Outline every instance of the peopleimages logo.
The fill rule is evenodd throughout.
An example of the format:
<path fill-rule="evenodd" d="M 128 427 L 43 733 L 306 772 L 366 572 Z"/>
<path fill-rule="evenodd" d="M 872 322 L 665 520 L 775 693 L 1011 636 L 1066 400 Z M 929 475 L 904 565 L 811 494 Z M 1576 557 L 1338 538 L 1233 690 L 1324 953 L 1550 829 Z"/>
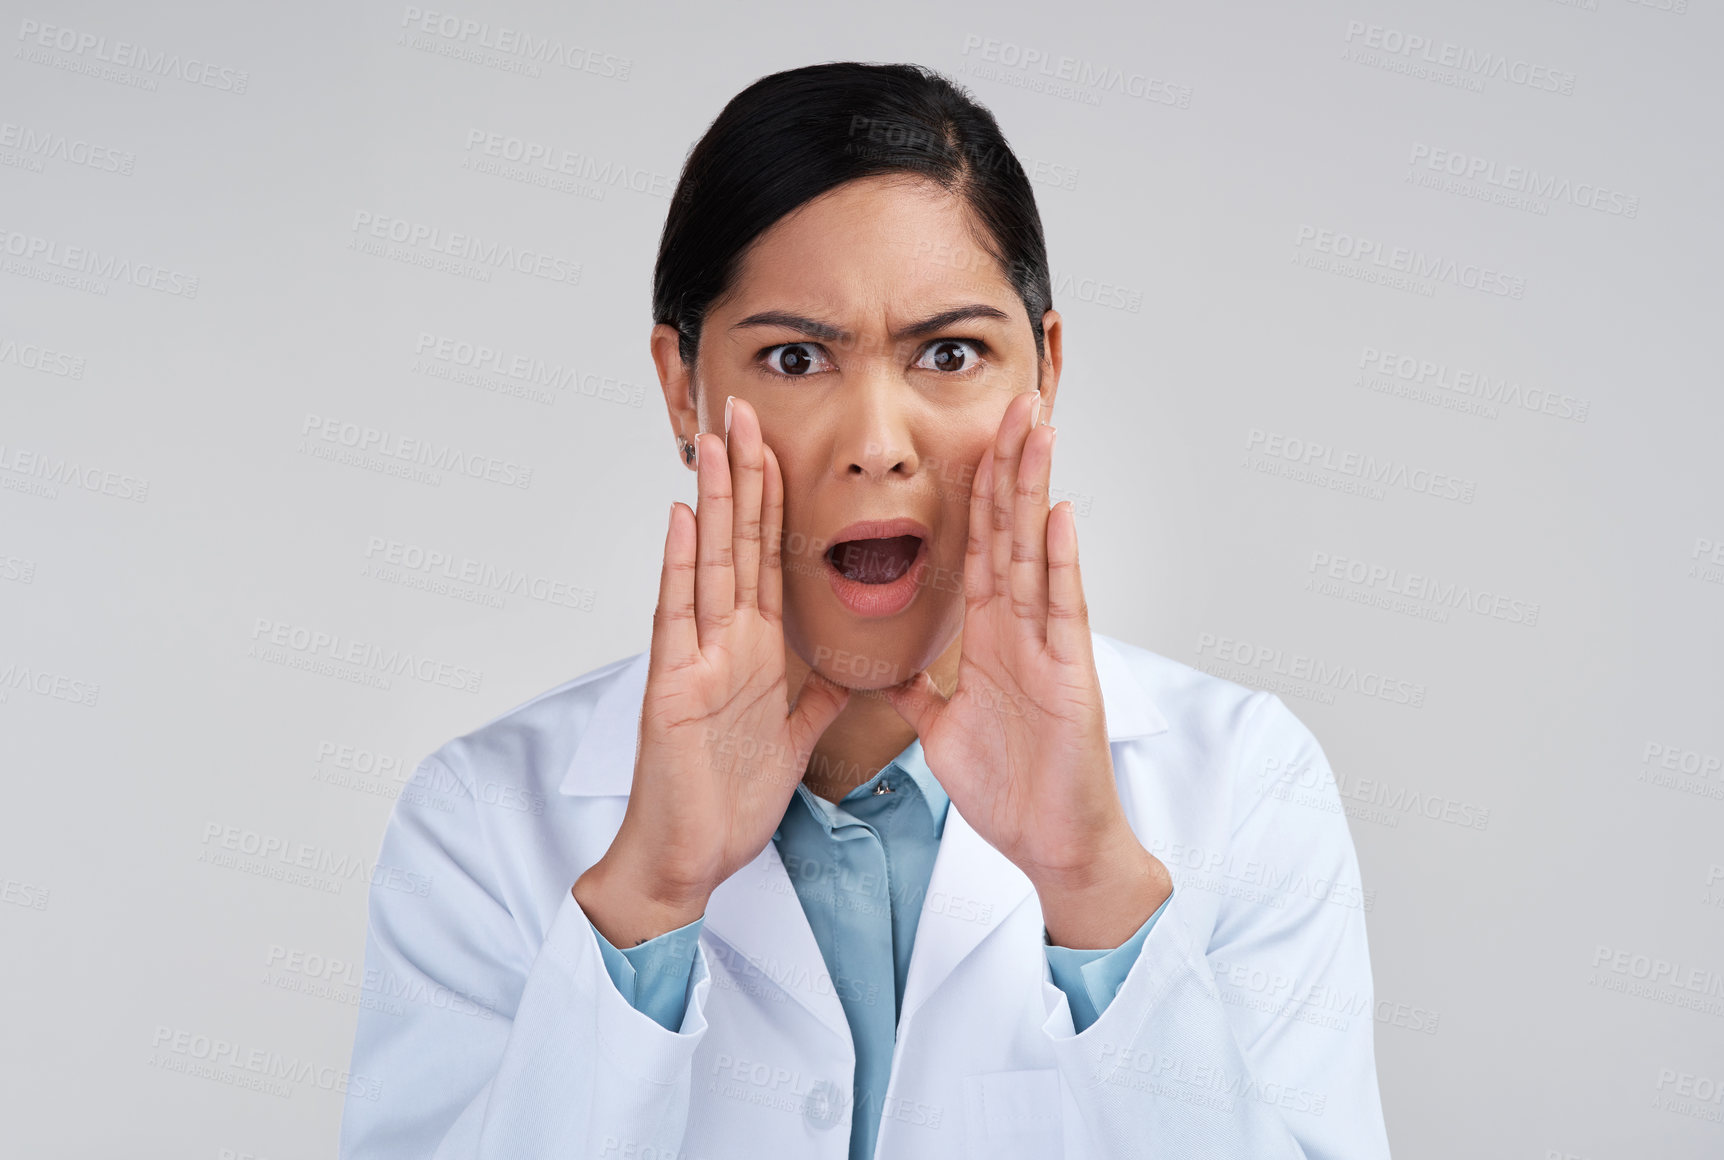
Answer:
<path fill-rule="evenodd" d="M 473 693 L 479 692 L 484 672 L 409 651 L 264 617 L 257 617 L 250 635 L 253 643 L 248 652 L 269 660 L 276 660 L 290 653 L 388 676 L 407 676 L 426 683 Z"/>
<path fill-rule="evenodd" d="M 125 40 L 109 41 L 108 37 L 24 18 L 16 38 L 26 46 L 56 51 L 84 59 L 138 71 L 158 77 L 171 77 L 191 84 L 239 94 L 246 93 L 250 73 L 174 53 L 159 51 Z"/>
<path fill-rule="evenodd" d="M 490 373 L 534 387 L 545 387 L 639 408 L 646 398 L 645 386 L 590 372 L 583 372 L 573 365 L 482 343 L 421 331 L 413 348 L 418 357 L 476 373 Z"/>
<path fill-rule="evenodd" d="M 962 56 L 976 55 L 981 63 L 1010 71 L 990 78 L 1004 80 L 1014 74 L 1037 81 L 1031 88 L 1062 84 L 1077 89 L 1108 92 L 1183 109 L 1190 106 L 1192 91 L 1190 86 L 1081 58 L 1064 55 L 1051 55 L 1043 50 L 972 33 L 964 37 Z"/>
<path fill-rule="evenodd" d="M 317 441 L 388 460 L 393 459 L 423 467 L 524 489 L 531 487 L 533 467 L 473 452 L 433 440 L 405 437 L 387 430 L 307 412 L 302 423 L 302 442 Z"/>
<path fill-rule="evenodd" d="M 196 862 L 338 894 L 347 881 L 364 881 L 378 887 L 422 897 L 429 897 L 433 876 L 336 851 L 316 844 L 279 837 L 245 827 L 210 821 L 204 825 L 201 848 Z"/>
<path fill-rule="evenodd" d="M 57 132 L 5 121 L 0 123 L 0 149 L 12 150 L 35 161 L 53 160 L 76 166 L 129 176 L 133 173 L 136 161 L 134 153 Z"/>
<path fill-rule="evenodd" d="M 1490 186 L 1543 201 L 1561 202 L 1607 214 L 1633 218 L 1638 216 L 1640 197 L 1608 189 L 1597 184 L 1541 172 L 1531 167 L 1509 164 L 1500 165 L 1496 160 L 1415 141 L 1411 147 L 1408 165 L 1415 170 L 1420 169 Z"/>
<path fill-rule="evenodd" d="M 112 471 L 46 452 L 0 443 L 0 486 L 10 485 L 7 475 L 23 476 L 23 482 L 42 485 L 57 484 L 139 503 L 148 499 L 149 480 Z M 57 498 L 57 491 L 49 497 Z"/>
<path fill-rule="evenodd" d="M 95 707 L 102 686 L 96 683 L 9 660 L 0 669 L 0 704 L 6 700 L 8 692 L 27 691 L 40 696 L 89 707 Z"/>
<path fill-rule="evenodd" d="M 182 1071 L 225 1083 L 239 1083 L 239 1073 L 251 1073 L 257 1080 L 282 1084 L 301 1084 L 325 1091 L 375 1101 L 382 1095 L 382 1081 L 351 1073 L 347 1070 L 263 1048 L 249 1047 L 235 1041 L 165 1026 L 156 1027 L 151 1046 L 157 1052 L 148 1063 L 163 1070 Z M 219 1071 L 213 1072 L 186 1065 L 197 1062 Z"/>
<path fill-rule="evenodd" d="M 79 380 L 84 378 L 86 360 L 84 356 L 67 354 L 32 343 L 9 338 L 0 339 L 0 364 L 11 364 L 40 373 Z"/>
<path fill-rule="evenodd" d="M 363 554 L 367 562 L 363 574 L 398 583 L 402 581 L 401 573 L 416 573 L 429 580 L 471 586 L 488 594 L 517 596 L 565 608 L 593 611 L 597 591 L 562 579 L 515 568 L 505 568 L 455 552 L 404 542 L 381 535 L 370 535 Z"/>
<path fill-rule="evenodd" d="M 1539 602 L 1514 598 L 1486 587 L 1478 587 L 1384 564 L 1341 556 L 1320 550 L 1312 552 L 1307 570 L 1314 579 L 1325 577 L 1370 590 L 1427 602 L 1445 609 L 1469 611 L 1481 616 L 1529 626 L 1536 625 L 1541 606 Z"/>
<path fill-rule="evenodd" d="M 505 25 L 494 26 L 488 22 L 408 5 L 402 10 L 401 27 L 412 33 L 440 38 L 450 49 L 487 50 L 532 66 L 551 65 L 608 79 L 627 81 L 633 68 L 631 59 Z"/>
<path fill-rule="evenodd" d="M 474 235 L 420 222 L 356 210 L 351 228 L 358 241 L 368 237 L 496 269 L 511 269 L 523 274 L 554 282 L 575 285 L 581 281 L 582 265 L 557 256 L 480 238 Z"/>
<path fill-rule="evenodd" d="M 1410 465 L 1405 462 L 1337 448 L 1324 443 L 1252 427 L 1247 434 L 1246 451 L 1301 465 L 1356 478 L 1373 485 L 1382 485 L 1468 504 L 1473 502 L 1476 492 L 1476 481 Z"/>
<path fill-rule="evenodd" d="M 1355 665 L 1329 662 L 1311 655 L 1220 636 L 1210 632 L 1199 632 L 1196 651 L 1199 657 L 1216 659 L 1236 665 L 1257 680 L 1270 674 L 1288 677 L 1323 689 L 1346 691 L 1417 708 L 1423 706 L 1427 690 L 1423 684 Z"/>
<path fill-rule="evenodd" d="M 1518 381 L 1434 359 L 1387 351 L 1371 346 L 1363 346 L 1357 365 L 1368 374 L 1391 377 L 1417 388 L 1429 387 L 1457 396 L 1465 396 L 1486 404 L 1496 404 L 1585 423 L 1590 409 L 1590 400 L 1538 387 L 1525 388 Z"/>
<path fill-rule="evenodd" d="M 199 277 L 187 272 L 148 262 L 139 262 L 127 257 L 88 246 L 68 245 L 60 241 L 0 226 L 0 255 L 31 263 L 40 263 L 64 275 L 83 275 L 114 282 L 125 282 L 141 288 L 195 300 L 199 289 Z M 83 288 L 105 295 L 108 289 L 98 283 Z M 42 280 L 55 280 L 47 271 Z M 26 269 L 8 272 L 30 273 Z"/>
<path fill-rule="evenodd" d="M 466 134 L 465 149 L 469 154 L 476 152 L 484 157 L 518 164 L 527 169 L 538 169 L 550 174 L 591 182 L 601 190 L 601 199 L 605 188 L 619 188 L 669 201 L 673 193 L 675 181 L 670 175 L 523 138 L 473 128 Z"/>
<path fill-rule="evenodd" d="M 1714 998 L 1724 997 L 1724 973 L 1708 968 L 1684 964 L 1679 961 L 1596 943 L 1592 961 L 1593 970 L 1606 972 L 1644 982 Z"/>
<path fill-rule="evenodd" d="M 1465 263 L 1402 246 L 1386 247 L 1377 240 L 1302 224 L 1298 228 L 1295 245 L 1300 248 L 1435 282 L 1441 282 L 1484 293 L 1520 299 L 1524 296 L 1525 279 L 1473 263 Z"/>
<path fill-rule="evenodd" d="M 469 993 L 454 991 L 442 984 L 415 974 L 407 978 L 380 967 L 271 943 L 265 958 L 266 973 L 264 981 L 284 989 L 369 1007 L 380 1007 L 392 1014 L 403 1013 L 396 999 L 488 1020 L 495 1018 L 496 1000 Z M 321 987 L 292 985 L 299 980 L 327 986 Z"/>
<path fill-rule="evenodd" d="M 1435 41 L 1424 35 L 1351 19 L 1347 24 L 1345 41 L 1350 48 L 1365 47 L 1373 52 L 1452 70 L 1480 79 L 1497 79 L 1529 88 L 1567 95 L 1573 94 L 1576 77 L 1573 73 L 1501 54 L 1478 50 L 1445 40 Z M 1376 63 L 1361 55 L 1360 63 Z"/>

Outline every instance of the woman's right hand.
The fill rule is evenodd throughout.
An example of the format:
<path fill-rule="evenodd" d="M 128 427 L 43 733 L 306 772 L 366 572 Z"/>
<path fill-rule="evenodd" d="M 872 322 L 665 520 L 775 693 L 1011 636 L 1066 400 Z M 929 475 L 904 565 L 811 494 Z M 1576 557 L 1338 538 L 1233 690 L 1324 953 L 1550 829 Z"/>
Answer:
<path fill-rule="evenodd" d="M 636 766 L 625 816 L 609 851 L 575 883 L 573 893 L 588 917 L 615 947 L 632 946 L 701 917 L 712 890 L 761 852 L 781 820 L 817 741 L 848 702 L 849 691 L 812 671 L 788 709 L 782 609 L 783 485 L 775 455 L 762 439 L 757 415 L 747 402 L 734 398 L 727 403 L 728 436 L 697 435 L 697 512 L 673 502 L 654 620 Z"/>

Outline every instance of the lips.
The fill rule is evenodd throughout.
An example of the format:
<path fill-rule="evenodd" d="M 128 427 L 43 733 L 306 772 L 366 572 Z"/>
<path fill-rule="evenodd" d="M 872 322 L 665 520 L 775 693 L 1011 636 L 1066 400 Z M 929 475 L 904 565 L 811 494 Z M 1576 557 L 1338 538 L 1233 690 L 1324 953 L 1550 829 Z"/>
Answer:
<path fill-rule="evenodd" d="M 919 592 L 928 554 L 930 537 L 926 526 L 911 518 L 858 521 L 840 529 L 824 556 L 825 572 L 838 600 L 853 613 L 868 619 L 895 615 L 909 606 Z"/>
<path fill-rule="evenodd" d="M 850 524 L 840 531 L 825 554 L 827 561 L 844 578 L 856 583 L 871 585 L 889 584 L 903 577 L 916 560 L 928 535 L 926 528 L 915 520 L 900 518 L 881 521 L 860 521 Z"/>

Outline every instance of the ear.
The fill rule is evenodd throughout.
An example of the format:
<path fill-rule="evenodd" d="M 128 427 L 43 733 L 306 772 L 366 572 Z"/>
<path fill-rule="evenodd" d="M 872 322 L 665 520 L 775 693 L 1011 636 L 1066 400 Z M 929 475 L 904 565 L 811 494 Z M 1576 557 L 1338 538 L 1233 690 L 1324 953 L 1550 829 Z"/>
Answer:
<path fill-rule="evenodd" d="M 701 430 L 698 410 L 691 398 L 692 371 L 682 361 L 679 350 L 679 333 L 673 326 L 661 323 L 654 326 L 650 335 L 650 350 L 660 381 L 670 423 L 675 435 L 692 443 Z M 684 465 L 693 471 L 695 466 L 682 459 Z M 681 459 L 680 443 L 676 449 Z"/>
<path fill-rule="evenodd" d="M 1060 316 L 1057 310 L 1049 309 L 1043 315 L 1044 354 L 1039 367 L 1040 374 L 1041 414 L 1043 423 L 1051 422 L 1051 416 L 1057 394 L 1063 361 L 1062 347 L 1063 329 Z"/>

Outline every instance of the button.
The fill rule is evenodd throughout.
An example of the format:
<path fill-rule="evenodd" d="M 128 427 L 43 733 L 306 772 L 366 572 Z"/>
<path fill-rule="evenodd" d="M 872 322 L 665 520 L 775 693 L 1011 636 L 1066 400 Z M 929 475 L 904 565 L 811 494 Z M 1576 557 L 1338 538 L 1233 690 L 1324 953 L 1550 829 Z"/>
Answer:
<path fill-rule="evenodd" d="M 887 781 L 881 780 L 876 786 L 873 792 L 874 795 L 879 795 L 887 793 L 895 792 Z"/>
<path fill-rule="evenodd" d="M 804 1098 L 804 1120 L 810 1126 L 823 1131 L 837 1126 L 844 1118 L 844 1098 L 837 1085 L 831 1081 L 821 1080 L 814 1083 Z"/>

